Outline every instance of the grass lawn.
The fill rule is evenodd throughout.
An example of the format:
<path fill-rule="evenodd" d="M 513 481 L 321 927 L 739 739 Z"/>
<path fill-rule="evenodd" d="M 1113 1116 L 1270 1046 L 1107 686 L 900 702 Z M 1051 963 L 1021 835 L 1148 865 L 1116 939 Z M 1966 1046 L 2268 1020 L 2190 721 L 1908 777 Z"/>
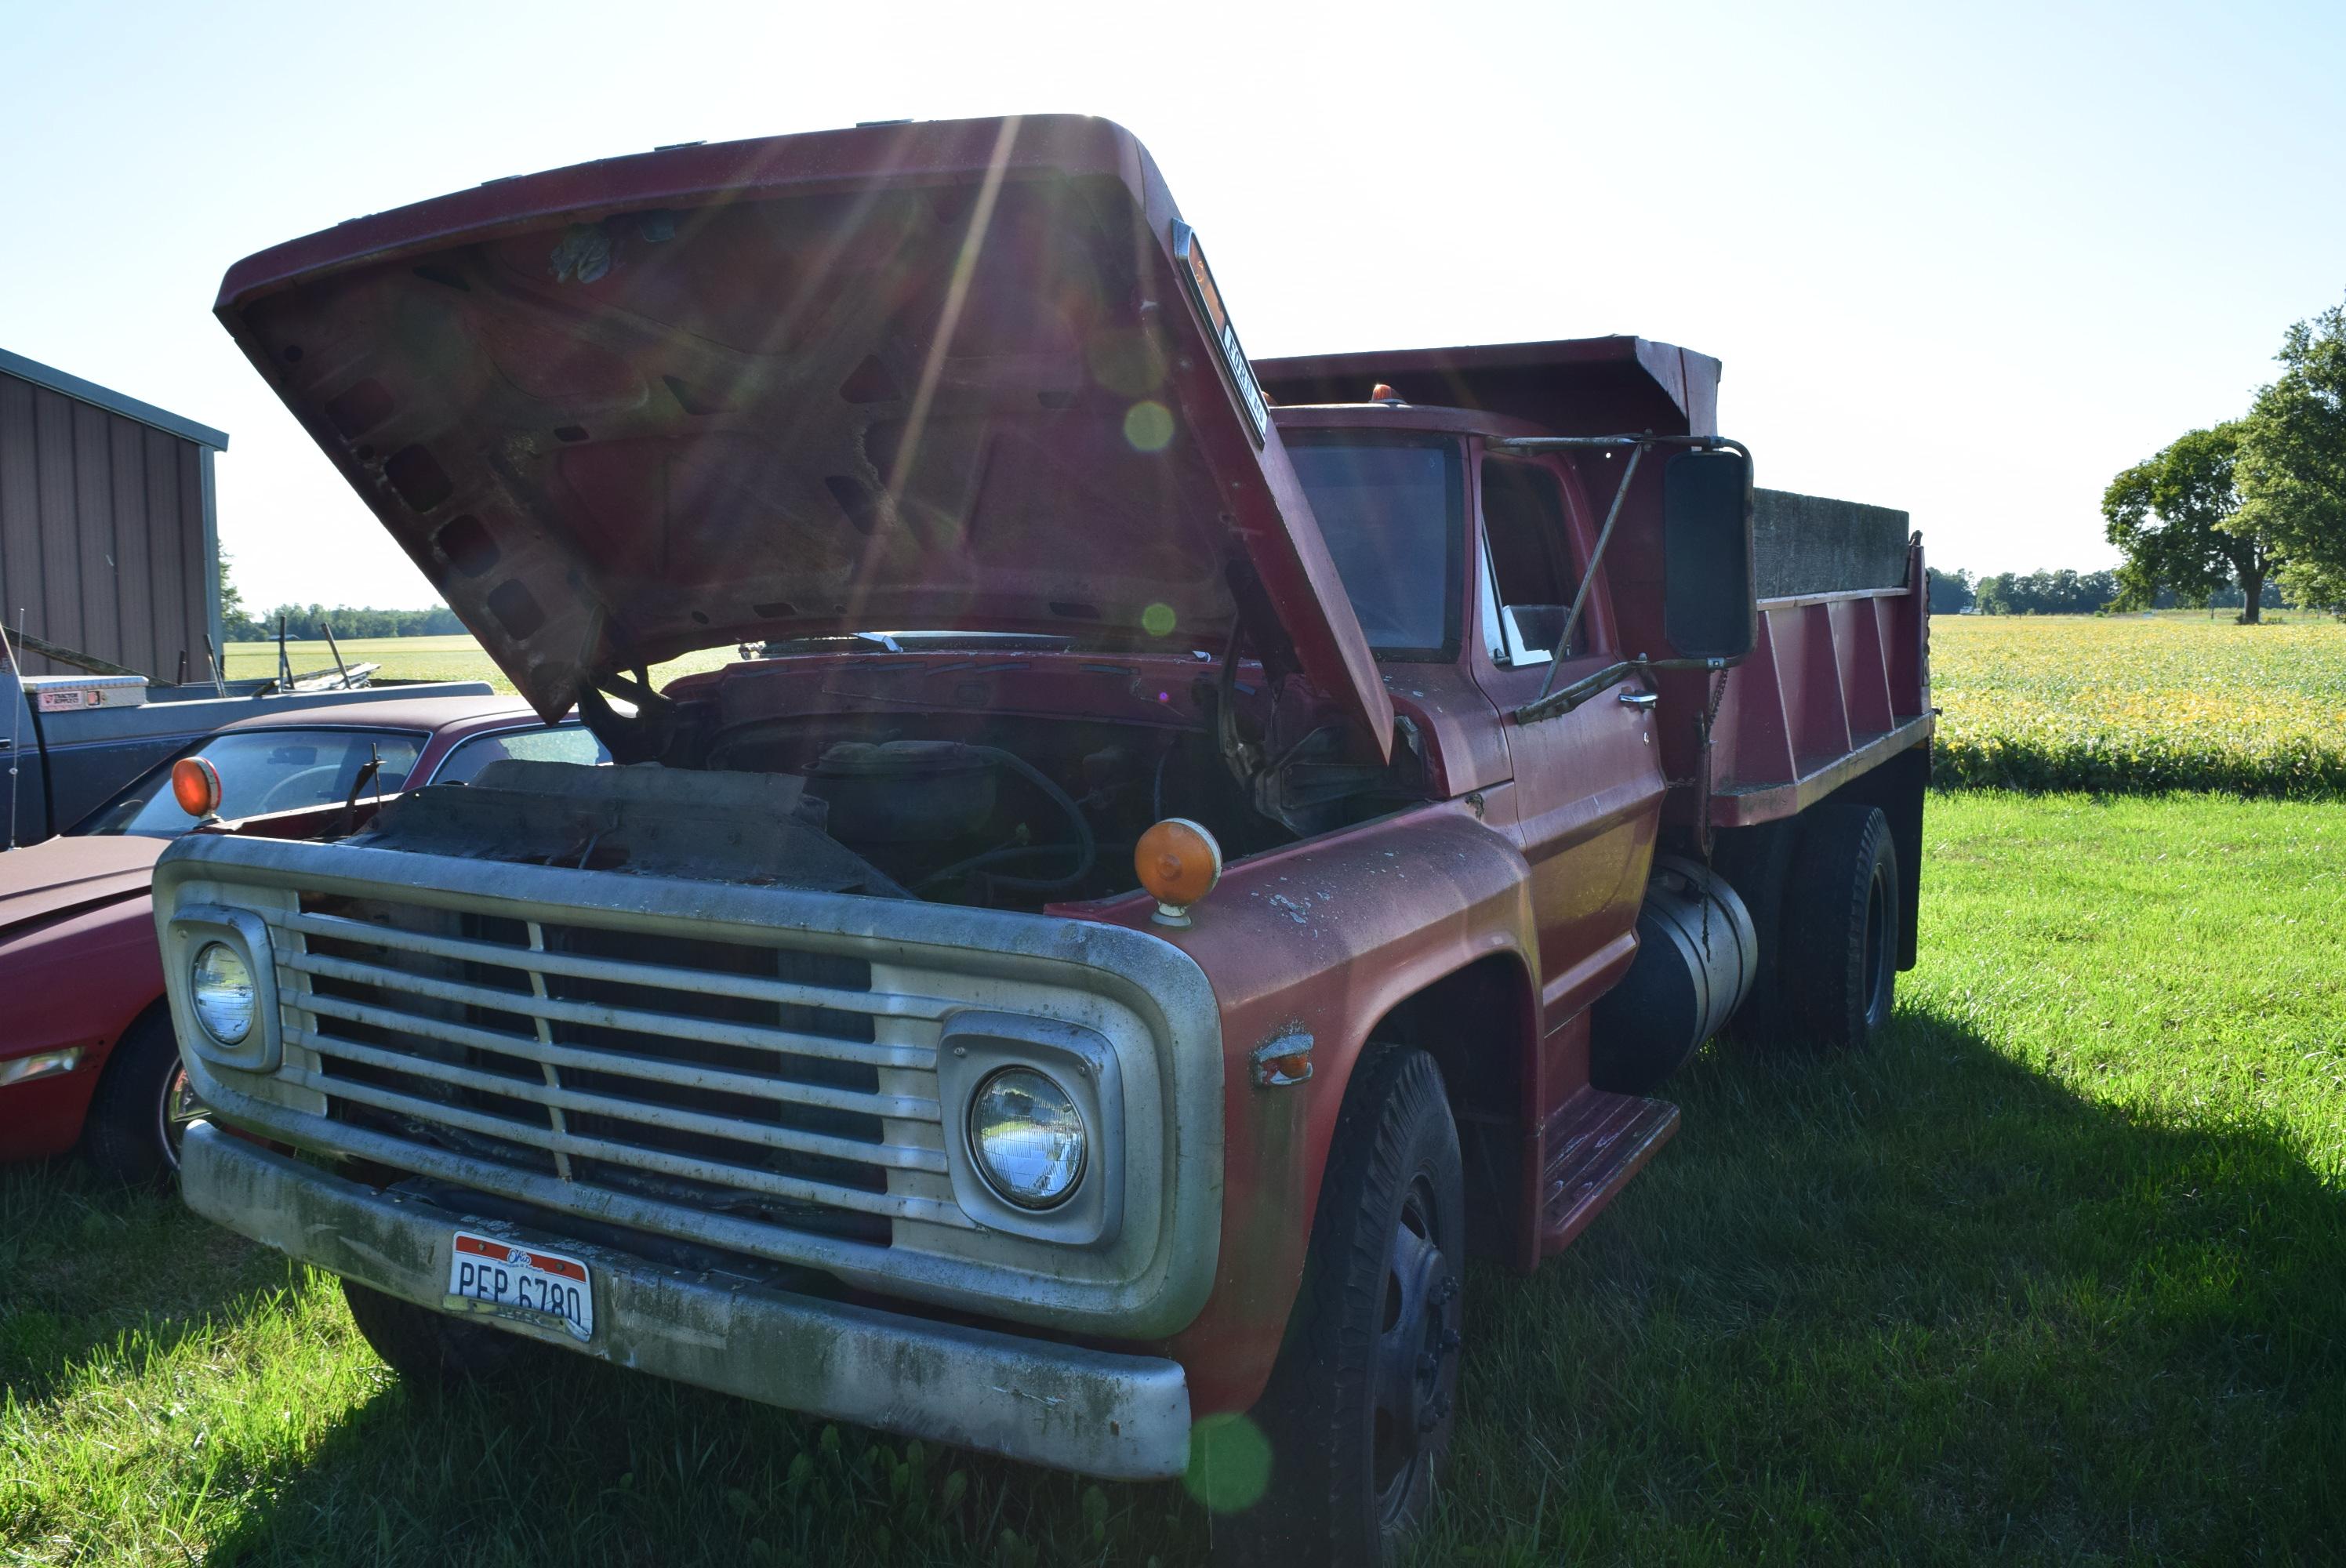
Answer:
<path fill-rule="evenodd" d="M 1425 1562 L 2112 1562 L 2333 1559 L 2346 1554 L 2346 816 L 2334 806 L 2193 798 L 2109 801 L 1982 793 L 1933 798 L 1922 968 L 1904 978 L 1892 1036 L 1865 1060 L 1756 1059 L 1709 1050 L 1673 1088 L 1687 1115 L 1678 1140 L 1569 1254 L 1528 1280 L 1481 1269 L 1470 1279 L 1467 1380 L 1458 1453 Z M 443 1397 L 392 1379 L 359 1342 L 333 1288 L 151 1200 L 101 1191 L 76 1168 L 0 1173 L 0 1561 L 281 1562 L 1191 1563 L 1212 1526 L 1178 1486 L 1107 1487 L 811 1422 L 579 1361 L 538 1387 Z"/>

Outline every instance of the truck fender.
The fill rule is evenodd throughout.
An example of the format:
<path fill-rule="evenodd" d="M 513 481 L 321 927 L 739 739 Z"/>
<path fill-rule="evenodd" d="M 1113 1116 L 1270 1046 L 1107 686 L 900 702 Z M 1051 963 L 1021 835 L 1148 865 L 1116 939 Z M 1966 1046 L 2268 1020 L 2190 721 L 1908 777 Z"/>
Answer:
<path fill-rule="evenodd" d="M 1498 1129 L 1485 1163 L 1495 1170 L 1520 1156 L 1522 1126 L 1538 1135 L 1530 1087 L 1535 1082 L 1534 934 L 1527 863 L 1514 845 L 1461 805 L 1447 803 L 1411 810 L 1235 864 L 1177 941 L 1198 962 L 1215 988 L 1223 1015 L 1225 1153 L 1223 1231 L 1215 1288 L 1198 1317 L 1164 1348 L 1188 1369 L 1197 1411 L 1245 1410 L 1266 1384 L 1297 1295 L 1317 1201 L 1342 1098 L 1362 1051 L 1389 1026 L 1433 1051 L 1457 1105 L 1477 1120 L 1519 1118 L 1523 1125 Z M 1259 1082 L 1257 1050 L 1301 1042 L 1310 1074 L 1300 1082 Z"/>

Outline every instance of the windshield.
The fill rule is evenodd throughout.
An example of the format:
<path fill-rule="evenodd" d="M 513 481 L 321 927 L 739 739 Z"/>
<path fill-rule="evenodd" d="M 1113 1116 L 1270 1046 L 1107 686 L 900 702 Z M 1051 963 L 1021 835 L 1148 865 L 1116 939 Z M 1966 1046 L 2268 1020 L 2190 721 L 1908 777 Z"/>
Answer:
<path fill-rule="evenodd" d="M 363 793 L 394 793 L 403 788 L 428 738 L 423 734 L 376 730 L 271 728 L 219 733 L 179 755 L 201 757 L 214 765 L 221 780 L 220 815 L 230 818 L 344 803 L 364 764 L 380 755 L 381 770 Z M 195 822 L 177 803 L 168 783 L 172 762 L 162 763 L 138 778 L 71 830 L 77 835 L 129 834 L 169 838 L 186 832 Z"/>
<path fill-rule="evenodd" d="M 1449 657 L 1454 640 L 1451 625 L 1463 505 L 1462 465 L 1454 441 L 1437 438 L 1347 433 L 1289 434 L 1288 452 L 1369 644 L 1382 656 L 1433 658 Z"/>

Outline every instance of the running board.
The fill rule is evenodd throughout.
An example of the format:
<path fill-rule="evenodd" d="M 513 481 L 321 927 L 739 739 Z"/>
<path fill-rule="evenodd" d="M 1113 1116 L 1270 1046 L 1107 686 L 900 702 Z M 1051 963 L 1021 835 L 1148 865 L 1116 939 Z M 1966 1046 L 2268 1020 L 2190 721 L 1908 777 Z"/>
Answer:
<path fill-rule="evenodd" d="M 1549 1118 L 1544 1129 L 1541 1194 L 1543 1202 L 1542 1251 L 1556 1252 L 1570 1243 L 1677 1129 L 1679 1114 L 1674 1104 L 1591 1089 L 1576 1095 Z"/>

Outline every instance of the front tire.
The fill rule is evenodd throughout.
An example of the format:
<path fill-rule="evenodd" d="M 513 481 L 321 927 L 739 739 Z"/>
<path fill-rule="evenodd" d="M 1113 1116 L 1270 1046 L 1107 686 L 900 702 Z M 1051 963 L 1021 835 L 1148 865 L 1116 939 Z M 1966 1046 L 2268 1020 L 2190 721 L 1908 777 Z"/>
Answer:
<path fill-rule="evenodd" d="M 1869 1046 L 1888 1023 L 1893 1005 L 1902 903 L 1896 850 L 1885 815 L 1872 805 L 1836 805 L 1815 808 L 1805 817 L 1786 886 L 1778 975 L 1779 1000 L 1790 1038 L 1830 1050 L 1854 1050 Z"/>
<path fill-rule="evenodd" d="M 92 1165 L 107 1176 L 129 1186 L 164 1187 L 176 1179 L 186 1126 L 204 1116 L 202 1106 L 190 1091 L 168 1010 L 157 1006 L 135 1020 L 117 1043 L 93 1095 L 84 1133 L 85 1151 Z"/>
<path fill-rule="evenodd" d="M 543 1349 L 524 1337 L 404 1301 L 345 1278 L 341 1281 L 346 1302 L 362 1336 L 385 1364 L 407 1380 L 444 1387 L 499 1379 L 520 1369 L 528 1358 Z"/>
<path fill-rule="evenodd" d="M 1254 1415 L 1271 1449 L 1269 1492 L 1253 1509 L 1216 1528 L 1239 1561 L 1290 1568 L 1378 1563 L 1391 1556 L 1427 1512 L 1454 1421 L 1465 1227 L 1460 1149 L 1441 1074 L 1429 1054 L 1408 1047 L 1374 1047 L 1352 1075 L 1335 1132 L 1300 1289 L 1280 1358 Z"/>

